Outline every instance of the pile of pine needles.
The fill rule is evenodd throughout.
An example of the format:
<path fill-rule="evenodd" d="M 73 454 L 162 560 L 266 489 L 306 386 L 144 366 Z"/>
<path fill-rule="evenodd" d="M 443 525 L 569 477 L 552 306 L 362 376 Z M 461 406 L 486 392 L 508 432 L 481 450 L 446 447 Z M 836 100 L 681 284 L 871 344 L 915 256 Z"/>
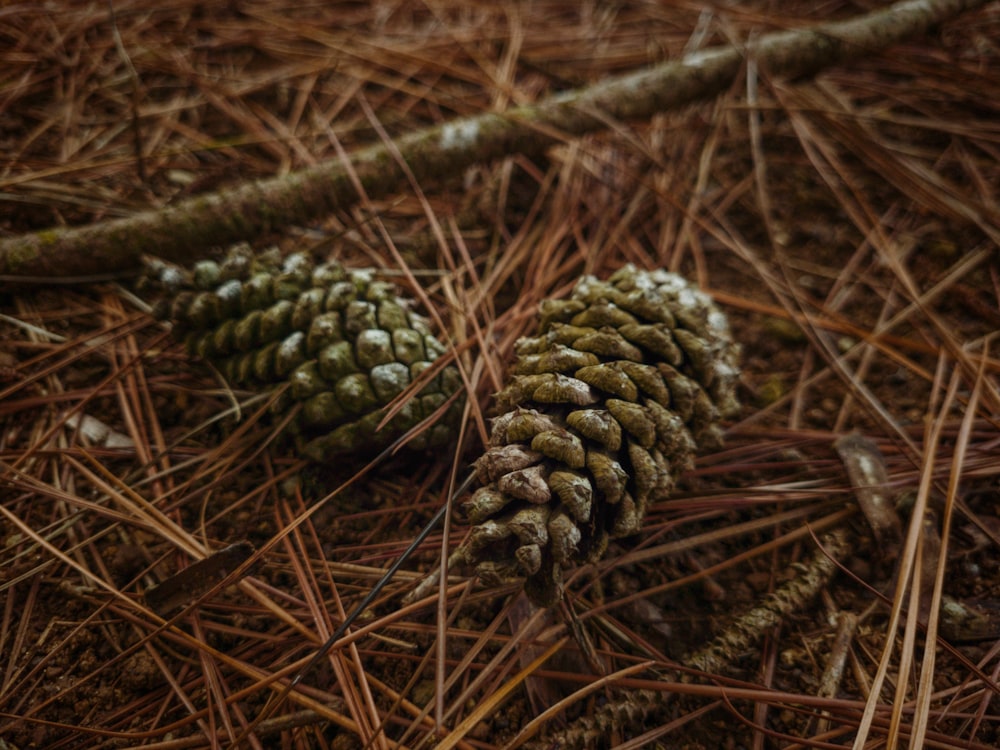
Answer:
<path fill-rule="evenodd" d="M 135 268 L 106 268 L 98 277 L 0 286 L 0 747 L 347 748 L 649 747 L 997 747 L 1000 657 L 1000 359 L 995 355 L 1000 317 L 1000 11 L 995 4 L 801 82 L 771 77 L 749 49 L 739 79 L 718 98 L 636 123 L 608 119 L 602 133 L 561 139 L 539 156 L 511 155 L 373 198 L 359 182 L 357 200 L 309 223 L 255 238 L 253 244 L 334 254 L 349 265 L 375 267 L 425 304 L 466 378 L 468 420 L 450 452 L 314 467 L 299 461 L 261 394 L 234 391 L 206 365 L 188 356 L 135 291 Z M 218 3 L 171 1 L 21 5 L 0 9 L 0 239 L 129 216 L 258 179 L 287 175 L 452 119 L 508 110 L 659 62 L 858 12 L 852 3 L 816 3 L 494 2 Z M 743 418 L 729 426 L 725 450 L 702 457 L 671 498 L 652 506 L 643 532 L 569 578 L 565 603 L 551 611 L 532 611 L 514 588 L 489 589 L 457 570 L 416 600 L 404 598 L 460 544 L 467 529 L 457 516 L 434 532 L 332 651 L 306 672 L 313 655 L 450 495 L 485 442 L 491 405 L 518 336 L 532 331 L 538 301 L 565 293 L 582 273 L 606 274 L 627 262 L 685 272 L 725 307 L 744 349 Z M 240 554 L 157 607 L 144 592 L 225 547 Z"/>

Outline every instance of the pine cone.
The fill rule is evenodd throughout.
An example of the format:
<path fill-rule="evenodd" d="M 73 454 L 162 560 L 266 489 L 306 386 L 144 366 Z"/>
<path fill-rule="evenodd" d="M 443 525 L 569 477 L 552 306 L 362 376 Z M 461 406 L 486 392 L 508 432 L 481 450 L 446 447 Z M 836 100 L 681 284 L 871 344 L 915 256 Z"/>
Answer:
<path fill-rule="evenodd" d="M 539 336 L 519 339 L 510 384 L 496 396 L 500 415 L 493 420 L 489 450 L 475 463 L 481 486 L 462 507 L 474 525 L 465 554 L 486 584 L 524 578 L 526 594 L 539 606 L 551 606 L 561 597 L 562 570 L 576 563 L 597 561 L 604 553 L 609 539 L 632 535 L 640 529 L 649 501 L 666 497 L 679 474 L 690 467 L 695 449 L 720 445 L 719 419 L 737 413 L 738 347 L 732 340 L 725 316 L 707 296 L 678 275 L 661 270 L 646 272 L 627 265 L 604 282 L 590 276 L 581 279 L 568 300 L 542 302 Z"/>
<path fill-rule="evenodd" d="M 426 319 L 411 310 L 412 304 L 397 297 L 391 284 L 376 279 L 370 270 L 347 270 L 334 260 L 316 265 L 308 255 L 296 252 L 283 259 L 276 249 L 256 256 L 247 245 L 232 248 L 223 262 L 201 261 L 189 272 L 158 260 L 150 261 L 147 274 L 170 295 L 156 310 L 158 316 L 170 319 L 192 353 L 211 361 L 233 384 L 258 389 L 290 382 L 285 399 L 277 401 L 276 410 L 283 411 L 294 401 L 302 404 L 295 427 L 303 439 L 303 455 L 318 462 L 342 453 L 379 451 L 452 400 L 442 418 L 408 444 L 413 448 L 424 448 L 448 442 L 460 412 L 460 400 L 452 398 L 462 385 L 456 368 L 444 367 L 381 428 L 387 406 L 442 355 L 446 348 L 434 337 Z"/>

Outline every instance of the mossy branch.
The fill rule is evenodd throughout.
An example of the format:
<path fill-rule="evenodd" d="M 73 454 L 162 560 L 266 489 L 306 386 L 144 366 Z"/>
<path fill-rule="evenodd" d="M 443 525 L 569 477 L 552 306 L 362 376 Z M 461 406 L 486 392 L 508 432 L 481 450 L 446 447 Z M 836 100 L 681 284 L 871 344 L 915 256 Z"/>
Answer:
<path fill-rule="evenodd" d="M 252 239 L 291 225 L 308 223 L 358 199 L 350 174 L 353 169 L 370 197 L 386 196 L 403 188 L 408 176 L 393 155 L 393 147 L 379 143 L 351 154 L 349 168 L 338 160 L 281 177 L 257 181 L 218 193 L 199 196 L 170 207 L 77 228 L 57 228 L 0 241 L 0 277 L 47 280 L 129 270 L 137 266 L 142 252 L 178 261 L 188 261 L 208 247 Z M 394 142 L 413 176 L 422 184 L 430 184 L 479 162 L 488 162 L 517 152 L 535 157 L 560 140 L 605 129 L 610 121 L 640 120 L 697 101 L 709 99 L 727 88 L 741 72 L 744 49 L 720 46 L 631 74 L 610 78 L 588 88 L 562 93 L 534 105 L 460 119 L 405 135 Z M 857 18 L 762 36 L 753 46 L 758 64 L 772 75 L 793 78 L 812 75 L 825 68 L 875 52 L 985 3 L 989 0 L 908 0 Z"/>

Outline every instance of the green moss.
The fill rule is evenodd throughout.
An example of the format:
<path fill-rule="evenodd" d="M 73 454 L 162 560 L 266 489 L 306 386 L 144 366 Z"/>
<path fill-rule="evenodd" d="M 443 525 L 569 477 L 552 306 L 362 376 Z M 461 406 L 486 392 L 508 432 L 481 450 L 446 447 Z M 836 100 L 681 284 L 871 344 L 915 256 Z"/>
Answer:
<path fill-rule="evenodd" d="M 38 256 L 37 251 L 29 246 L 19 246 L 15 245 L 4 257 L 2 266 L 7 273 L 18 273 L 22 267 L 33 262 Z"/>
<path fill-rule="evenodd" d="M 63 229 L 52 228 L 54 229 L 43 230 L 35 234 L 39 244 L 46 247 L 50 247 L 56 245 L 61 239 L 64 233 Z M 32 257 L 34 257 L 35 253 L 32 253 Z M 24 248 L 27 250 L 31 248 Z"/>

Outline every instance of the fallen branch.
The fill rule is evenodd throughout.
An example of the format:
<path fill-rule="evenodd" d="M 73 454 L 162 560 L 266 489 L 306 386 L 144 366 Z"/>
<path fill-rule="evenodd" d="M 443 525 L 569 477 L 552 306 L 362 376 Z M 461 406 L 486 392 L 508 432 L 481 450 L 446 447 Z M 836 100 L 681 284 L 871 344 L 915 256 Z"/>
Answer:
<path fill-rule="evenodd" d="M 42 281 L 128 270 L 137 266 L 142 252 L 182 262 L 198 256 L 205 248 L 249 239 L 321 217 L 358 199 L 351 173 L 355 173 L 370 198 L 384 196 L 403 188 L 410 176 L 422 184 L 435 182 L 478 162 L 487 162 L 515 153 L 537 156 L 558 141 L 605 129 L 610 122 L 638 120 L 719 94 L 739 76 L 745 51 L 737 47 L 720 47 L 698 52 L 677 61 L 606 80 L 588 88 L 562 93 L 534 105 L 461 119 L 411 133 L 390 144 L 376 144 L 351 154 L 350 164 L 331 162 L 282 177 L 252 182 L 224 192 L 199 196 L 170 207 L 77 228 L 56 228 L 0 241 L 0 277 Z M 903 39 L 924 33 L 929 27 L 986 4 L 987 0 L 906 0 L 888 8 L 850 20 L 762 36 L 753 46 L 758 65 L 772 75 L 792 78 L 813 75 L 824 68 L 880 50 Z"/>

